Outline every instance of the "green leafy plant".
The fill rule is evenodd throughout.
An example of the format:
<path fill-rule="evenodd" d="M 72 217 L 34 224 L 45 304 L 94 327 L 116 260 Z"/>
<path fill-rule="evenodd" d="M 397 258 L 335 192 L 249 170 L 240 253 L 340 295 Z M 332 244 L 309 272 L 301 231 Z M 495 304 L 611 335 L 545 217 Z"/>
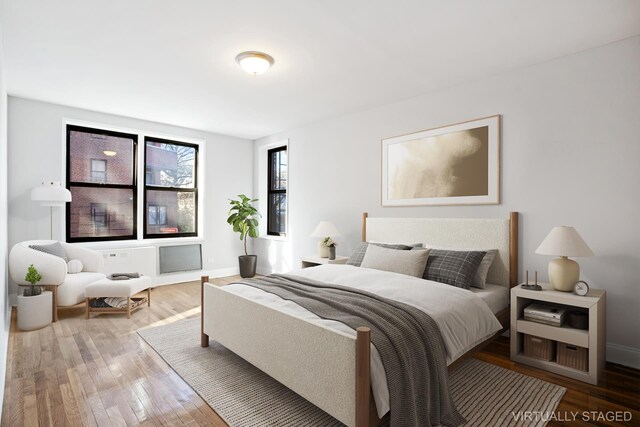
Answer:
<path fill-rule="evenodd" d="M 247 236 L 254 238 L 258 238 L 258 218 L 260 215 L 257 210 L 252 204 L 259 199 L 251 199 L 243 194 L 238 195 L 239 200 L 234 200 L 230 199 L 231 208 L 228 214 L 229 216 L 227 220 L 228 224 L 232 225 L 234 232 L 240 233 L 240 240 L 244 241 L 244 247 L 245 255 L 248 255 L 247 248 Z"/>
<path fill-rule="evenodd" d="M 328 247 L 331 248 L 331 247 L 335 247 L 337 246 L 337 242 L 335 242 L 331 237 L 327 237 L 323 239 L 323 244 Z"/>
<path fill-rule="evenodd" d="M 35 296 L 41 294 L 41 288 L 35 286 L 42 278 L 42 277 L 32 263 L 28 268 L 27 274 L 25 276 L 25 281 L 31 284 L 31 288 L 24 291 L 24 296 Z"/>

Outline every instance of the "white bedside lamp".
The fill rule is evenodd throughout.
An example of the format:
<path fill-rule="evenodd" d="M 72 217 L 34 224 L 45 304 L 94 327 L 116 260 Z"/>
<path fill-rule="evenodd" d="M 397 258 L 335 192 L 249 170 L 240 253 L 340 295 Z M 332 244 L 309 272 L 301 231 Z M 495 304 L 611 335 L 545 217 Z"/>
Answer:
<path fill-rule="evenodd" d="M 53 206 L 64 206 L 64 204 L 72 200 L 71 192 L 67 189 L 61 186 L 61 183 L 57 181 L 51 181 L 47 182 L 44 182 L 39 186 L 32 189 L 31 192 L 30 197 L 32 201 L 38 202 L 43 206 L 50 206 L 51 236 L 51 240 L 53 240 Z"/>
<path fill-rule="evenodd" d="M 535 252 L 538 254 L 559 256 L 559 258 L 554 259 L 549 262 L 549 280 L 555 289 L 561 291 L 572 291 L 575 283 L 579 281 L 580 272 L 578 263 L 568 258 L 569 256 L 574 257 L 583 257 L 594 256 L 593 252 L 573 227 L 562 226 L 554 227 Z"/>
<path fill-rule="evenodd" d="M 318 256 L 322 258 L 329 258 L 329 248 L 323 244 L 323 239 L 330 237 L 336 237 L 341 235 L 340 233 L 333 223 L 329 221 L 321 221 L 312 232 L 311 237 L 321 238 L 317 246 Z"/>

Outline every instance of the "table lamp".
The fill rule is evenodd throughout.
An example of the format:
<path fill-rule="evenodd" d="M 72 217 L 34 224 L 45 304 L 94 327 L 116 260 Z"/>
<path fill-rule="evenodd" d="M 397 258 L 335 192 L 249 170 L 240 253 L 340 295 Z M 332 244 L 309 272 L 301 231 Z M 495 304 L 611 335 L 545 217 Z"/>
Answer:
<path fill-rule="evenodd" d="M 53 241 L 53 206 L 64 206 L 65 202 L 70 202 L 72 198 L 71 192 L 67 189 L 61 186 L 61 183 L 57 181 L 50 181 L 48 182 L 44 182 L 39 186 L 32 189 L 30 196 L 31 200 L 38 202 L 43 206 L 50 206 L 50 237 Z"/>
<path fill-rule="evenodd" d="M 318 256 L 322 258 L 329 258 L 329 249 L 324 243 L 324 239 L 331 237 L 336 237 L 341 235 L 333 223 L 329 221 L 321 221 L 312 232 L 311 237 L 321 238 L 317 245 Z"/>
<path fill-rule="evenodd" d="M 560 256 L 549 262 L 549 279 L 552 285 L 556 290 L 568 292 L 573 290 L 574 285 L 579 281 L 580 271 L 578 263 L 567 257 L 583 257 L 594 256 L 593 252 L 573 227 L 563 226 L 559 226 L 553 228 L 534 253 L 538 254 Z"/>

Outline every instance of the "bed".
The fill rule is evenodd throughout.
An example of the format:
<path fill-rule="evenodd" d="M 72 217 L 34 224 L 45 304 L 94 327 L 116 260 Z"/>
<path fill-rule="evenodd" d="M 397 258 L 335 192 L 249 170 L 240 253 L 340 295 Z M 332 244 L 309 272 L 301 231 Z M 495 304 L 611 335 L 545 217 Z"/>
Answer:
<path fill-rule="evenodd" d="M 239 284 L 218 287 L 210 284 L 203 277 L 201 345 L 207 346 L 210 338 L 215 340 L 348 426 L 362 427 L 376 424 L 388 409 L 384 399 L 389 397 L 383 367 L 375 347 L 371 344 L 369 328 L 359 328 L 355 331 L 344 324 L 320 318 L 293 303 L 267 292 Z M 507 219 L 372 218 L 363 214 L 362 241 L 393 242 L 421 242 L 430 247 L 476 249 L 498 248 L 498 254 L 488 273 L 486 288 L 468 291 L 416 278 L 350 266 L 328 265 L 292 272 L 301 277 L 354 287 L 366 282 L 382 295 L 415 305 L 415 301 L 424 301 L 422 311 L 433 311 L 447 348 L 447 366 L 452 369 L 508 327 L 508 290 L 517 283 L 518 214 L 513 211 Z M 456 300 L 447 310 L 439 310 L 433 302 L 434 297 L 439 301 Z M 411 292 L 422 292 L 416 281 L 429 282 L 429 298 Z M 478 327 L 468 328 L 469 319 L 477 320 Z"/>

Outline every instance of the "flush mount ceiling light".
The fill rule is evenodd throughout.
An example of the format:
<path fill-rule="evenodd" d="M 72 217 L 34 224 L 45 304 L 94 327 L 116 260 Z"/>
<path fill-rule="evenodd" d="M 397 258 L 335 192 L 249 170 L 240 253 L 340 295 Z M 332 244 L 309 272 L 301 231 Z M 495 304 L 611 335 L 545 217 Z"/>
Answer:
<path fill-rule="evenodd" d="M 262 74 L 268 70 L 274 63 L 274 59 L 269 55 L 265 53 L 254 51 L 241 52 L 236 57 L 236 62 L 240 65 L 242 69 L 251 74 L 256 75 Z"/>
<path fill-rule="evenodd" d="M 116 151 L 108 150 L 104 150 L 103 153 L 104 154 L 107 156 L 112 157 L 116 155 L 117 153 Z"/>

